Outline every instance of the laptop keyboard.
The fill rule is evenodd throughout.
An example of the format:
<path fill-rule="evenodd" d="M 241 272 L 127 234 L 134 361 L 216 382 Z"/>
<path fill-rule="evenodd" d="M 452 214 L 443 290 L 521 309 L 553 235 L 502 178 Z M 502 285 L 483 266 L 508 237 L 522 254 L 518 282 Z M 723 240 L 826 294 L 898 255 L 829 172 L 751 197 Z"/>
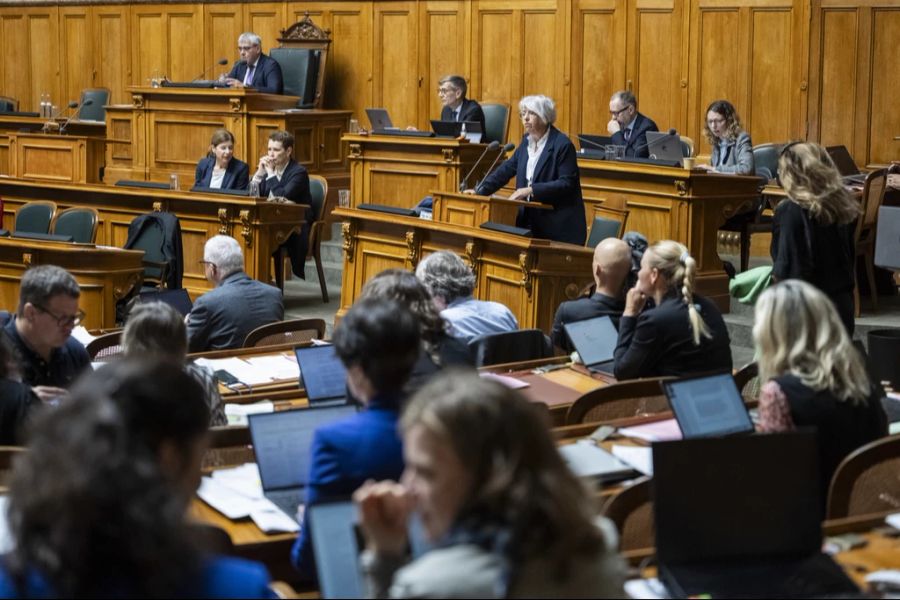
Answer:
<path fill-rule="evenodd" d="M 277 490 L 265 492 L 265 497 L 274 504 L 292 519 L 297 520 L 297 512 L 298 506 L 303 502 L 303 492 L 299 489 L 293 489 L 289 490 Z"/>

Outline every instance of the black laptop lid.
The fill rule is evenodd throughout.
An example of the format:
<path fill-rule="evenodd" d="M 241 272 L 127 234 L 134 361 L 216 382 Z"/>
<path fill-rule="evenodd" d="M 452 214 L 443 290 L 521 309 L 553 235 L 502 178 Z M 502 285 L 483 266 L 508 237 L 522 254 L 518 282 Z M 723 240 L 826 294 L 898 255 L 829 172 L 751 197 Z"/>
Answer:
<path fill-rule="evenodd" d="M 841 145 L 825 147 L 827 152 L 842 176 L 858 175 L 860 172 L 846 146 Z"/>
<path fill-rule="evenodd" d="M 578 134 L 578 138 L 581 149 L 590 150 L 596 150 L 605 151 L 605 146 L 614 144 L 612 137 L 588 134 Z"/>
<path fill-rule="evenodd" d="M 352 404 L 338 406 L 314 407 L 303 409 L 249 415 L 249 427 L 262 485 L 265 491 L 300 487 L 306 485 L 309 473 L 310 449 L 314 432 L 320 426 L 348 416 L 357 410 Z"/>
<path fill-rule="evenodd" d="M 823 517 L 816 438 L 812 430 L 787 433 L 707 438 L 654 443 L 652 447 L 654 472 L 652 481 L 657 554 L 660 564 L 683 564 L 812 555 L 820 551 L 822 540 L 821 521 Z"/>
<path fill-rule="evenodd" d="M 742 397 L 731 374 L 723 373 L 663 382 L 664 391 L 685 439 L 714 436 L 722 436 L 752 432 L 754 427 Z"/>
<path fill-rule="evenodd" d="M 178 289 L 158 289 L 140 293 L 141 303 L 156 302 L 162 302 L 168 304 L 177 310 L 181 315 L 185 316 L 192 311 L 192 303 L 188 291 L 183 288 Z"/>
<path fill-rule="evenodd" d="M 335 598 L 366 598 L 362 577 L 359 570 L 360 543 L 356 533 L 357 509 L 351 501 L 325 504 L 317 504 L 309 507 L 309 524 L 321 596 L 326 599 Z"/>
<path fill-rule="evenodd" d="M 305 388 L 310 405 L 314 405 L 330 401 L 339 400 L 346 397 L 346 384 L 347 376 L 345 367 L 337 356 L 333 345 L 296 348 L 295 353 L 300 371 L 301 381 L 301 386 Z"/>
<path fill-rule="evenodd" d="M 602 316 L 590 319 L 564 324 L 564 328 L 569 338 L 585 365 L 589 366 L 613 360 L 618 338 L 618 333 L 614 324 L 609 316 Z"/>

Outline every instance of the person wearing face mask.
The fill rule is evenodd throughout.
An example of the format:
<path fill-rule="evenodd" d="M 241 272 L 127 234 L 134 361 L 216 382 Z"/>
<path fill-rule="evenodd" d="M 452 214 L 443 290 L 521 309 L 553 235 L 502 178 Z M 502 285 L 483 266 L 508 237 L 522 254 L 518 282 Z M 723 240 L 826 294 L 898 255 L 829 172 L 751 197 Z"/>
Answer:
<path fill-rule="evenodd" d="M 709 104 L 704 132 L 708 142 L 713 147 L 709 165 L 698 165 L 698 168 L 717 173 L 726 173 L 742 175 L 754 175 L 755 169 L 751 138 L 749 133 L 743 130 L 740 118 L 732 104 L 725 100 L 717 100 Z"/>
<path fill-rule="evenodd" d="M 240 190 L 247 189 L 249 181 L 249 166 L 233 156 L 235 142 L 233 134 L 225 129 L 218 129 L 213 133 L 207 157 L 199 161 L 196 168 L 194 186 L 217 189 Z"/>
<path fill-rule="evenodd" d="M 399 481 L 368 482 L 354 494 L 366 547 L 360 560 L 370 597 L 413 598 L 623 597 L 624 563 L 617 554 L 617 535 L 611 522 L 598 516 L 592 495 L 566 466 L 538 408 L 514 391 L 470 373 L 448 372 L 434 379 L 411 399 L 400 421 L 406 470 Z M 408 555 L 408 520 L 416 512 L 431 548 L 415 561 Z"/>
<path fill-rule="evenodd" d="M 557 115 L 554 100 L 542 95 L 525 96 L 520 100 L 519 109 L 525 134 L 514 154 L 489 175 L 473 190 L 466 191 L 483 195 L 493 194 L 515 176 L 516 190 L 509 198 L 513 200 L 533 201 L 551 205 L 552 209 L 519 208 L 515 226 L 531 229 L 534 237 L 583 245 L 586 237 L 586 223 L 575 147 L 566 135 L 553 126 Z"/>

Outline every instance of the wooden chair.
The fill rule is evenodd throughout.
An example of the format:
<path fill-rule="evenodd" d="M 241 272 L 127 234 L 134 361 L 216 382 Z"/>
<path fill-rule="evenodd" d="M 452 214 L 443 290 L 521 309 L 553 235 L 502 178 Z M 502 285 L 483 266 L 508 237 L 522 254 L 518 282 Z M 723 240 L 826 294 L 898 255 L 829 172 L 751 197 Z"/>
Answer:
<path fill-rule="evenodd" d="M 243 348 L 286 344 L 298 344 L 315 339 L 323 339 L 326 331 L 326 324 L 324 319 L 302 319 L 290 320 L 273 323 L 259 327 L 250 332 L 244 340 Z"/>
<path fill-rule="evenodd" d="M 99 219 L 99 213 L 95 208 L 87 207 L 73 207 L 60 211 L 55 215 L 51 224 L 51 233 L 59 235 L 72 236 L 72 242 L 90 244 L 95 242 Z"/>
<path fill-rule="evenodd" d="M 654 517 L 652 506 L 651 484 L 652 478 L 644 477 L 634 481 L 632 485 L 624 488 L 610 499 L 603 510 L 603 514 L 615 524 L 620 536 L 619 551 L 635 550 L 654 547 L 655 543 Z"/>
<path fill-rule="evenodd" d="M 679 136 L 682 148 L 682 153 L 684 157 L 691 157 L 695 156 L 695 144 L 692 138 L 683 135 Z"/>
<path fill-rule="evenodd" d="M 323 108 L 325 77 L 327 62 L 331 41 L 330 30 L 321 28 L 314 24 L 307 10 L 302 19 L 280 32 L 279 47 L 270 49 L 270 56 L 280 63 L 284 72 L 284 93 L 300 97 L 299 106 L 303 108 Z M 309 68 L 312 64 L 316 70 L 310 78 Z M 314 89 L 307 89 L 310 85 Z"/>
<path fill-rule="evenodd" d="M 858 219 L 855 236 L 856 257 L 863 257 L 869 289 L 871 306 L 873 312 L 877 310 L 877 290 L 874 272 L 874 257 L 878 210 L 882 203 L 886 187 L 887 175 L 887 169 L 880 169 L 867 174 L 864 185 L 861 208 L 861 214 Z M 861 305 L 858 284 L 854 288 L 854 299 L 857 318 L 861 313 Z"/>
<path fill-rule="evenodd" d="M 587 238 L 586 247 L 595 248 L 600 242 L 609 237 L 621 238 L 624 232 L 630 210 L 626 209 L 621 209 L 604 206 L 600 208 L 595 208 L 595 214 L 593 222 Z"/>
<path fill-rule="evenodd" d="M 309 243 L 307 256 L 312 256 L 316 266 L 323 302 L 328 303 L 329 299 L 321 256 L 321 242 L 328 226 L 326 220 L 334 208 L 335 204 L 335 198 L 329 199 L 327 179 L 319 175 L 310 175 L 310 189 L 312 200 L 312 208 L 318 217 L 311 227 L 309 237 Z"/>
<path fill-rule="evenodd" d="M 596 389 L 586 393 L 577 399 L 569 409 L 566 416 L 565 424 L 570 425 L 619 419 L 669 411 L 669 406 L 659 382 L 673 378 L 663 377 L 628 381 L 619 383 Z"/>
<path fill-rule="evenodd" d="M 110 92 L 109 88 L 87 88 L 82 90 L 80 104 L 82 108 L 79 113 L 79 120 L 105 122 L 106 118 L 106 106 L 109 102 Z M 85 102 L 89 100 L 92 102 L 86 107 Z"/>
<path fill-rule="evenodd" d="M 900 511 L 900 435 L 893 435 L 872 442 L 858 449 L 845 458 L 838 466 L 830 484 L 826 519 L 834 519 L 886 511 Z"/>
<path fill-rule="evenodd" d="M 55 202 L 37 200 L 31 201 L 19 207 L 15 215 L 14 232 L 22 231 L 21 232 L 45 234 L 49 233 L 50 229 L 50 225 L 57 211 L 57 206 Z"/>
<path fill-rule="evenodd" d="M 111 332 L 97 337 L 86 345 L 86 349 L 92 361 L 97 361 L 104 362 L 119 356 L 124 352 L 124 348 L 121 344 L 122 330 Z"/>
<path fill-rule="evenodd" d="M 212 469 L 239 465 L 255 461 L 255 455 L 252 445 L 252 440 L 248 426 L 215 426 L 209 428 L 209 445 L 201 463 L 203 471 L 207 471 Z"/>
<path fill-rule="evenodd" d="M 553 348 L 548 337 L 539 329 L 524 329 L 513 331 L 479 335 L 467 343 L 471 353 L 475 360 L 475 365 L 479 367 L 490 365 L 503 364 L 550 357 L 553 356 Z"/>
<path fill-rule="evenodd" d="M 482 141 L 486 143 L 497 141 L 502 145 L 506 143 L 508 133 L 510 109 L 509 105 L 505 103 L 481 103 L 482 109 L 485 116 L 485 130 Z"/>
<path fill-rule="evenodd" d="M 752 362 L 739 369 L 733 376 L 737 387 L 740 392 L 745 404 L 754 404 L 758 402 L 761 385 L 758 375 L 758 363 Z"/>

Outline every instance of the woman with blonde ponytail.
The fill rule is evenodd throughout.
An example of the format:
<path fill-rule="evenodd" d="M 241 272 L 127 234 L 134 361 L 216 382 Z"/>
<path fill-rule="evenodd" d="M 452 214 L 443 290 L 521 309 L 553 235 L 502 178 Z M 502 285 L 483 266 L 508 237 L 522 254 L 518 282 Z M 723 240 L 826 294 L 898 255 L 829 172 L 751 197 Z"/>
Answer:
<path fill-rule="evenodd" d="M 765 382 L 760 393 L 758 429 L 765 432 L 790 431 L 800 427 L 812 427 L 817 430 L 823 493 L 827 491 L 832 474 L 841 460 L 857 448 L 887 434 L 887 420 L 880 400 L 884 392 L 870 381 L 861 355 L 853 345 L 833 305 L 823 293 L 808 283 L 797 280 L 786 280 L 766 290 L 756 302 L 753 336 L 759 363 L 759 379 Z"/>
<path fill-rule="evenodd" d="M 697 264 L 686 247 L 678 242 L 667 240 L 653 244 L 643 255 L 637 283 L 627 294 L 625 310 L 620 321 L 618 344 L 615 353 L 615 375 L 617 379 L 659 376 L 681 376 L 703 372 L 732 370 L 732 363 L 729 335 L 721 314 L 713 302 L 694 293 L 694 286 Z M 654 301 L 654 307 L 643 310 L 649 298 Z"/>

